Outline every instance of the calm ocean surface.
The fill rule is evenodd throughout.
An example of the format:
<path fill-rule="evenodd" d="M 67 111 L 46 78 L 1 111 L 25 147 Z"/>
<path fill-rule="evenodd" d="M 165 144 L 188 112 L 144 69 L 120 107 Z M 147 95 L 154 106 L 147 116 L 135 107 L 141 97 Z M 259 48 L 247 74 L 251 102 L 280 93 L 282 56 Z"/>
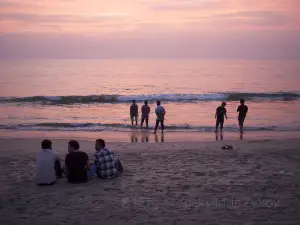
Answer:
<path fill-rule="evenodd" d="M 150 123 L 152 128 L 155 121 L 154 109 L 156 100 L 161 100 L 167 112 L 166 119 L 166 128 L 170 132 L 182 131 L 189 132 L 207 132 L 212 131 L 215 123 L 214 117 L 215 109 L 223 101 L 227 102 L 228 119 L 225 123 L 224 131 L 230 132 L 238 130 L 236 109 L 240 98 L 245 98 L 249 109 L 245 124 L 246 132 L 267 130 L 272 131 L 300 131 L 300 61 L 210 60 L 111 60 L 80 60 L 32 60 L 0 61 L 1 74 L 0 89 L 0 128 L 1 132 L 22 130 L 39 131 L 116 131 L 127 132 L 131 130 L 129 115 L 131 100 L 136 99 L 140 108 L 144 100 L 149 100 L 151 109 Z"/>

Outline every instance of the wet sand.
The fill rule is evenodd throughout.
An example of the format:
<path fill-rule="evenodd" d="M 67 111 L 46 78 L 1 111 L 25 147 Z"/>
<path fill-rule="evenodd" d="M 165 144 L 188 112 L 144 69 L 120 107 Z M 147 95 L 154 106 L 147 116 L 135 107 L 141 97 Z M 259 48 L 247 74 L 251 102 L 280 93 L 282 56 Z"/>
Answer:
<path fill-rule="evenodd" d="M 113 180 L 101 180 L 96 178 L 85 184 L 75 185 L 66 183 L 64 179 L 58 181 L 56 185 L 49 187 L 37 187 L 34 182 L 35 164 L 35 155 L 39 151 L 41 139 L 0 139 L 0 168 L 1 172 L 0 183 L 0 224 L 21 224 L 25 225 L 42 224 L 89 224 L 206 224 L 226 224 L 230 225 L 243 224 L 276 224 L 297 225 L 300 221 L 300 139 L 285 139 L 271 140 L 267 139 L 236 141 L 232 140 L 203 142 L 136 143 L 108 143 L 108 147 L 115 151 L 122 162 L 125 170 L 121 176 Z M 53 140 L 53 147 L 63 159 L 67 151 L 67 140 Z M 94 150 L 94 142 L 88 141 L 80 141 L 81 149 L 85 151 L 91 156 Z M 225 144 L 232 144 L 234 149 L 225 151 L 220 148 Z"/>

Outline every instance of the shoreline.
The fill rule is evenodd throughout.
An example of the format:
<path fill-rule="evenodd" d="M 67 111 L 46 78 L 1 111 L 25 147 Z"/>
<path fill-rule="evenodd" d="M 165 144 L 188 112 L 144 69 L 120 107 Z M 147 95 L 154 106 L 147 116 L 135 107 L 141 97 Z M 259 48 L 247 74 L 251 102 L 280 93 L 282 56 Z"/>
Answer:
<path fill-rule="evenodd" d="M 245 131 L 242 135 L 238 132 L 226 132 L 228 131 L 220 132 L 170 132 L 166 131 L 162 134 L 160 130 L 155 135 L 152 130 L 134 130 L 131 132 L 107 131 L 95 132 L 73 131 L 0 131 L 0 139 L 15 139 L 16 137 L 19 139 L 40 139 L 44 138 L 61 140 L 62 139 L 95 140 L 100 138 L 104 139 L 108 142 L 129 143 L 140 143 L 147 142 L 145 143 L 170 142 L 191 142 L 214 141 L 241 141 L 275 139 L 295 139 L 300 138 L 300 131 Z"/>

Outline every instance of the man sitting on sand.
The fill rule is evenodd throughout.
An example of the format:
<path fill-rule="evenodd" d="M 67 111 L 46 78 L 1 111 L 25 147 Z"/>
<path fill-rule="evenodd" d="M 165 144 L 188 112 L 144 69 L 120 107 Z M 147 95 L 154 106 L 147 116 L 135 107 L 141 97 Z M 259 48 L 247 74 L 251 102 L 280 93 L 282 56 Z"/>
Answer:
<path fill-rule="evenodd" d="M 146 123 L 146 129 L 148 129 L 148 124 L 150 111 L 150 107 L 148 105 L 148 101 L 145 101 L 144 104 L 141 109 L 142 113 L 141 126 L 141 130 L 144 122 L 145 121 Z"/>
<path fill-rule="evenodd" d="M 37 185 L 52 185 L 56 183 L 58 177 L 59 178 L 60 178 L 63 172 L 62 168 L 61 168 L 59 155 L 54 151 L 52 149 L 52 142 L 49 140 L 43 140 L 41 144 L 42 150 L 37 154 L 36 163 L 36 181 Z"/>
<path fill-rule="evenodd" d="M 105 141 L 102 139 L 97 139 L 95 145 L 95 151 L 96 149 L 95 158 L 96 172 L 99 178 L 106 179 L 114 178 L 118 176 L 119 173 L 123 171 L 123 168 L 121 163 L 119 160 L 111 150 L 105 148 Z"/>
<path fill-rule="evenodd" d="M 138 109 L 138 107 L 136 104 L 136 101 L 134 100 L 131 102 L 133 103 L 130 108 L 130 114 L 132 125 L 133 127 L 134 123 L 134 119 L 135 121 L 135 125 L 137 126 Z"/>
<path fill-rule="evenodd" d="M 87 173 L 90 168 L 88 156 L 86 153 L 79 150 L 80 146 L 78 142 L 74 140 L 71 140 L 68 144 L 68 152 L 70 152 L 66 155 L 65 162 L 65 172 L 69 183 L 83 183 L 87 181 L 88 179 Z"/>

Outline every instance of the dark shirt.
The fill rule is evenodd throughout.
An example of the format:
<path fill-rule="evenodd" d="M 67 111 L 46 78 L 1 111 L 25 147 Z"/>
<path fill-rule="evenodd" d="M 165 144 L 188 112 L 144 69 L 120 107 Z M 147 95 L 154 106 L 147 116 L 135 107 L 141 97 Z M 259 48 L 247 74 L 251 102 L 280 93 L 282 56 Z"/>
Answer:
<path fill-rule="evenodd" d="M 81 183 L 86 182 L 88 178 L 87 175 L 86 164 L 87 166 L 88 157 L 86 153 L 85 152 L 77 151 L 67 154 L 67 155 L 65 159 L 65 163 L 67 167 L 68 171 L 68 182 L 73 183 Z"/>
<path fill-rule="evenodd" d="M 241 105 L 237 108 L 237 112 L 239 112 L 239 114 L 238 118 L 240 119 L 241 118 L 245 118 L 248 111 L 248 107 L 245 105 Z"/>
<path fill-rule="evenodd" d="M 222 121 L 224 121 L 224 117 L 226 113 L 227 113 L 226 108 L 224 108 L 220 106 L 221 107 L 218 107 L 216 111 L 217 119 L 217 120 Z"/>
<path fill-rule="evenodd" d="M 135 103 L 135 105 L 131 105 L 130 110 L 130 115 L 133 116 L 137 116 L 138 114 L 138 107 Z"/>
<path fill-rule="evenodd" d="M 149 118 L 150 108 L 148 105 L 143 105 L 141 109 L 142 113 L 142 118 L 144 118 L 148 119 Z"/>

